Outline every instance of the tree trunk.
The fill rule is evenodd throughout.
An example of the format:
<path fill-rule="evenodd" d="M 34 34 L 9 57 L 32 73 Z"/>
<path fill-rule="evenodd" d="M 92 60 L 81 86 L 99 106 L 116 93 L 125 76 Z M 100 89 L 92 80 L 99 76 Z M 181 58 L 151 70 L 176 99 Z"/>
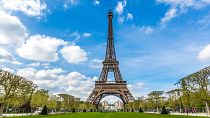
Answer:
<path fill-rule="evenodd" d="M 0 116 L 4 115 L 3 114 L 4 109 L 5 105 L 3 102 L 0 107 Z"/>
<path fill-rule="evenodd" d="M 206 106 L 206 110 L 208 117 L 210 115 L 209 106 L 208 107 L 208 102 L 207 101 L 205 102 Z"/>
<path fill-rule="evenodd" d="M 5 115 L 8 111 L 9 107 L 9 105 L 6 106 L 6 107 Z"/>

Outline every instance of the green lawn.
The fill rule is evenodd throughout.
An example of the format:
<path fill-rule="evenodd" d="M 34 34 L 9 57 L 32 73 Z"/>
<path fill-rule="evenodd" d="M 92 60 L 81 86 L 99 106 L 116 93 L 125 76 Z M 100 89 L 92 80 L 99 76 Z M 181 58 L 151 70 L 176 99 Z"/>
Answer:
<path fill-rule="evenodd" d="M 73 113 L 59 114 L 55 115 L 39 116 L 31 116 L 17 117 L 14 118 L 206 118 L 208 117 L 203 117 L 187 116 L 182 116 L 166 115 L 161 115 L 151 114 L 147 114 L 135 112 L 109 112 L 105 113 L 104 111 L 104 113 L 98 112 L 89 112 L 85 113 Z"/>

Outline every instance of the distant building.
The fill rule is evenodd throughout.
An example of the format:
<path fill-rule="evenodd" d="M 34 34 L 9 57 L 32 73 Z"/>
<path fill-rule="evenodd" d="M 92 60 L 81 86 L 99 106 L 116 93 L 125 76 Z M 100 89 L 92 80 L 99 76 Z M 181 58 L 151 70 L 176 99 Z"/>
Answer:
<path fill-rule="evenodd" d="M 102 105 L 102 109 L 107 110 L 111 109 L 109 107 L 109 106 L 108 102 L 105 100 L 100 104 Z"/>
<path fill-rule="evenodd" d="M 123 103 L 119 100 L 112 104 L 109 104 L 106 100 L 102 102 L 101 105 L 103 110 L 112 111 L 117 111 L 121 109 L 123 109 Z"/>
<path fill-rule="evenodd" d="M 119 100 L 115 102 L 114 105 L 115 108 L 113 109 L 120 110 L 118 109 L 123 109 L 124 105 L 120 100 Z"/>

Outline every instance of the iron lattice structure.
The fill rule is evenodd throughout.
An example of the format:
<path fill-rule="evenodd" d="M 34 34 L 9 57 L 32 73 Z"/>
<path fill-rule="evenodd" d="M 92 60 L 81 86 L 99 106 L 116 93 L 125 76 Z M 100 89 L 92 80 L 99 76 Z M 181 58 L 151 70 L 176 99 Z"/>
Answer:
<path fill-rule="evenodd" d="M 108 35 L 106 52 L 105 59 L 103 62 L 103 66 L 102 71 L 99 78 L 99 81 L 95 81 L 95 87 L 89 96 L 87 100 L 87 102 L 89 102 L 97 106 L 98 106 L 101 99 L 109 95 L 113 95 L 119 97 L 125 105 L 126 104 L 134 100 L 134 98 L 131 93 L 127 87 L 127 85 L 126 81 L 123 81 L 122 75 L 121 75 L 119 67 L 119 62 L 116 58 L 115 47 L 114 47 L 113 28 L 112 23 L 113 15 L 111 9 L 110 12 L 108 14 Z M 116 81 L 107 81 L 108 75 L 109 72 L 113 72 L 115 80 Z"/>

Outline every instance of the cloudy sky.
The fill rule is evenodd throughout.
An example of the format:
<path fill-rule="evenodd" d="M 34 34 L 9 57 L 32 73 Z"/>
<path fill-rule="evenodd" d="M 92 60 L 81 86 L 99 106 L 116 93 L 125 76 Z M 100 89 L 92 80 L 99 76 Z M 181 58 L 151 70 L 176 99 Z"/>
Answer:
<path fill-rule="evenodd" d="M 117 57 L 120 62 L 120 66 L 121 72 L 129 87 L 135 97 L 146 95 L 153 90 L 169 90 L 175 88 L 174 83 L 183 77 L 198 70 L 210 65 L 210 0 L 114 0 L 52 0 L 24 0 L 0 0 L 0 64 L 1 68 L 25 77 L 35 82 L 41 88 L 47 89 L 54 93 L 66 93 L 74 95 L 85 100 L 93 88 L 94 81 L 97 80 L 101 70 L 101 63 L 104 58 L 106 45 L 107 31 L 107 12 L 112 9 L 114 16 L 113 22 L 114 28 L 114 35 Z"/>

